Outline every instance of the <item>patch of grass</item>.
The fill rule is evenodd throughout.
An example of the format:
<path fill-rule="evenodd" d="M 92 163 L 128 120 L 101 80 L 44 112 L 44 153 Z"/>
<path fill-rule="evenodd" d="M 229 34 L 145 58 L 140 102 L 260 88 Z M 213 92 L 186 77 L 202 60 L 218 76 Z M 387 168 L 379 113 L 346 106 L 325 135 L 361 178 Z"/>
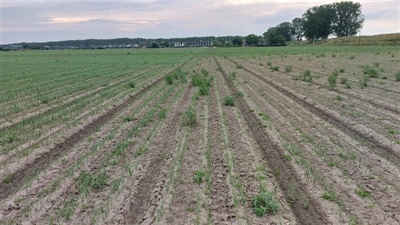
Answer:
<path fill-rule="evenodd" d="M 339 101 L 343 99 L 341 95 L 340 94 L 339 92 L 336 97 L 336 100 L 340 100 Z"/>
<path fill-rule="evenodd" d="M 146 146 L 142 145 L 140 145 L 138 150 L 134 152 L 134 155 L 133 153 L 134 158 L 136 158 L 140 156 L 145 155 L 149 150 Z"/>
<path fill-rule="evenodd" d="M 7 184 L 11 183 L 11 182 L 13 178 L 13 174 L 10 174 L 6 176 L 3 180 L 3 182 Z"/>
<path fill-rule="evenodd" d="M 292 159 L 293 158 L 289 155 L 286 155 L 286 154 L 282 156 L 283 159 L 287 161 L 291 161 Z"/>
<path fill-rule="evenodd" d="M 239 92 L 236 92 L 236 95 L 240 97 L 243 97 L 244 95 L 241 91 L 237 91 Z"/>
<path fill-rule="evenodd" d="M 128 85 L 130 88 L 134 88 L 135 86 L 135 82 L 134 81 L 130 81 L 128 84 Z"/>
<path fill-rule="evenodd" d="M 371 194 L 372 193 L 366 190 L 364 189 L 366 188 L 358 188 L 360 189 L 356 189 L 355 192 L 356 194 L 363 198 L 369 197 Z"/>
<path fill-rule="evenodd" d="M 79 193 L 84 194 L 82 195 L 87 196 L 89 194 L 91 190 L 96 189 L 100 189 L 107 184 L 106 179 L 106 171 L 105 169 L 101 169 L 98 173 L 94 174 L 94 175 L 89 172 L 83 172 L 78 178 L 78 183 L 77 181 L 78 189 Z"/>
<path fill-rule="evenodd" d="M 75 210 L 76 206 L 77 206 L 78 202 L 75 198 L 71 198 L 64 202 L 64 203 L 60 211 L 61 216 L 66 220 L 69 220 L 70 218 L 70 217 Z"/>
<path fill-rule="evenodd" d="M 260 188 L 258 194 L 251 199 L 254 212 L 258 217 L 262 217 L 266 214 L 271 214 L 275 215 L 277 213 L 281 206 L 278 201 L 278 200 L 275 199 L 275 192 L 271 191 L 267 191 L 266 187 L 262 184 L 260 184 Z"/>
<path fill-rule="evenodd" d="M 233 97 L 229 95 L 227 96 L 225 96 L 223 102 L 224 100 L 224 105 L 227 106 L 235 106 L 235 101 Z"/>
<path fill-rule="evenodd" d="M 183 120 L 183 124 L 186 126 L 194 126 L 192 125 L 196 124 L 197 119 L 195 110 L 192 106 L 188 107 L 184 114 Z"/>
<path fill-rule="evenodd" d="M 168 85 L 172 85 L 173 83 L 174 78 L 173 77 L 172 75 L 168 75 L 167 77 L 166 75 L 166 81 Z"/>

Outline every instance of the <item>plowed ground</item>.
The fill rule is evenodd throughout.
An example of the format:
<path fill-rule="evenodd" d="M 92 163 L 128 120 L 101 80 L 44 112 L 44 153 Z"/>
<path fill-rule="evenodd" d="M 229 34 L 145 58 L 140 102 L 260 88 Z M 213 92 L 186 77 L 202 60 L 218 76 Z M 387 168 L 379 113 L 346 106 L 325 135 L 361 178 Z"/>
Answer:
<path fill-rule="evenodd" d="M 400 224 L 400 82 L 396 82 L 393 74 L 400 70 L 395 61 L 400 59 L 400 51 L 390 48 L 390 53 L 373 51 L 350 54 L 339 49 L 320 48 L 311 53 L 304 53 L 304 48 L 286 48 L 295 53 L 283 53 L 277 50 L 261 49 L 227 49 L 179 50 L 179 56 L 135 69 L 110 81 L 106 86 L 88 88 L 76 94 L 67 92 L 53 105 L 40 106 L 27 104 L 14 115 L 8 113 L 0 119 L 1 146 L 0 165 L 0 224 Z M 362 66 L 371 65 L 379 69 L 380 77 L 370 79 L 368 87 L 360 87 L 357 80 L 363 76 Z M 268 204 L 275 204 L 277 210 L 266 210 L 265 216 L 258 213 L 269 206 L 256 206 L 256 196 L 269 194 Z M 341 69 L 336 87 L 329 86 L 328 78 L 334 70 Z M 192 81 L 200 77 L 210 82 L 208 87 L 199 87 Z M 310 70 L 312 82 L 302 81 L 303 70 Z M 344 76 L 352 84 L 350 89 L 339 82 Z M 125 82 L 135 80 L 135 88 L 126 87 Z M 233 98 L 233 105 L 227 104 L 227 97 Z M 18 99 L 31 99 L 28 94 Z M 172 77 L 172 83 L 167 83 L 168 77 Z M 166 50 L 156 54 L 165 54 Z"/>

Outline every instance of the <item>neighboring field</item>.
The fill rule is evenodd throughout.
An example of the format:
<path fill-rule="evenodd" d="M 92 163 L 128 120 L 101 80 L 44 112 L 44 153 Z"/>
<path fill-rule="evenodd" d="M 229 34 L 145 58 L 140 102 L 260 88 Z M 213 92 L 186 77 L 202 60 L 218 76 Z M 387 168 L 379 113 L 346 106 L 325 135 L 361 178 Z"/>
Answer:
<path fill-rule="evenodd" d="M 396 47 L 306 47 L 205 49 L 171 49 L 1 52 L 0 97 L 0 224 L 400 224 L 400 49 Z"/>

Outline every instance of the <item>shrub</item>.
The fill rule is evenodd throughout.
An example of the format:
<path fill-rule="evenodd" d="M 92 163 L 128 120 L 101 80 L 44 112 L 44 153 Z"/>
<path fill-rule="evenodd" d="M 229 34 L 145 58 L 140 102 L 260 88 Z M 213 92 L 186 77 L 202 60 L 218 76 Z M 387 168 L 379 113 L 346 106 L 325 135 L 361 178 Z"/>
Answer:
<path fill-rule="evenodd" d="M 168 75 L 167 77 L 166 75 L 166 81 L 168 85 L 172 85 L 173 83 L 173 79 L 174 79 L 172 75 Z"/>
<path fill-rule="evenodd" d="M 196 123 L 197 119 L 195 110 L 194 108 L 190 106 L 185 112 L 184 114 L 183 123 L 186 126 L 192 126 Z"/>
<path fill-rule="evenodd" d="M 233 97 L 231 96 L 225 96 L 224 99 L 224 105 L 227 106 L 235 106 L 235 102 Z"/>
<path fill-rule="evenodd" d="M 265 186 L 261 184 L 259 190 L 258 195 L 257 195 L 251 199 L 254 212 L 258 217 L 262 217 L 266 214 L 271 214 L 275 215 L 280 208 L 281 207 L 279 203 L 275 198 L 275 193 L 272 191 L 267 191 Z"/>

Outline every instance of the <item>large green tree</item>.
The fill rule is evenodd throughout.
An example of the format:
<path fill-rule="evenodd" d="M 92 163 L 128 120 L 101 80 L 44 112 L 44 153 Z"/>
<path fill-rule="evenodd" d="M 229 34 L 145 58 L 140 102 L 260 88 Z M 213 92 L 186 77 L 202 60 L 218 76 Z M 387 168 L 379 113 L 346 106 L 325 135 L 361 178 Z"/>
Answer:
<path fill-rule="evenodd" d="M 294 19 L 293 20 L 291 24 L 291 31 L 292 39 L 297 41 L 301 40 L 304 35 L 303 25 L 303 21 L 302 18 L 298 18 L 298 17 Z"/>
<path fill-rule="evenodd" d="M 249 34 L 251 35 L 246 36 L 245 40 L 247 45 L 250 46 L 254 46 L 258 44 L 259 42 L 259 38 L 258 36 L 254 34 Z"/>
<path fill-rule="evenodd" d="M 358 32 L 362 27 L 364 20 L 364 16 L 361 12 L 361 3 L 354 3 L 350 1 L 344 1 L 342 2 L 333 3 L 333 6 L 336 12 L 332 22 L 333 22 L 332 28 L 335 35 L 339 37 L 348 36 L 352 36 L 358 33 Z"/>
<path fill-rule="evenodd" d="M 336 14 L 335 9 L 332 4 L 324 4 L 326 5 L 315 6 L 307 10 L 303 15 L 303 24 L 304 34 L 306 38 L 311 40 L 318 39 L 326 39 L 332 32 L 332 28 L 333 20 Z"/>
<path fill-rule="evenodd" d="M 234 37 L 234 39 L 232 40 L 232 44 L 236 46 L 241 46 L 243 43 L 243 38 L 238 36 Z"/>
<path fill-rule="evenodd" d="M 276 28 L 277 28 L 276 33 L 277 37 L 278 35 L 282 35 L 285 39 L 286 41 L 290 41 L 291 39 L 291 28 L 292 26 L 290 22 L 282 22 L 284 23 L 280 23 Z"/>

